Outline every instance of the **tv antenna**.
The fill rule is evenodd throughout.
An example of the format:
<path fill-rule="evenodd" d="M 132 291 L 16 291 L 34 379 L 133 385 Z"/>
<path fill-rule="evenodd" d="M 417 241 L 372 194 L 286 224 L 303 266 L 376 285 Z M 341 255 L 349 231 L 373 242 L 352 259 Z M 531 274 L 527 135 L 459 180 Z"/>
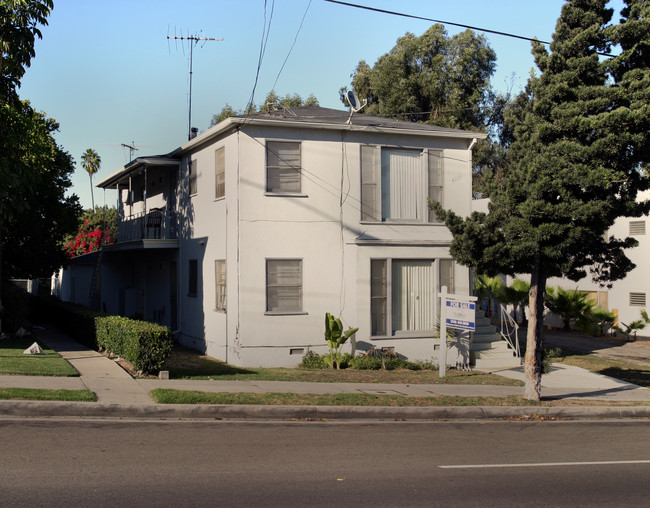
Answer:
<path fill-rule="evenodd" d="M 364 99 L 363 104 L 359 99 L 356 93 L 352 90 L 348 90 L 346 93 L 346 98 L 350 106 L 350 116 L 347 122 L 350 125 L 353 114 L 359 111 L 367 105 L 367 100 Z"/>
<path fill-rule="evenodd" d="M 192 112 L 191 102 L 192 96 L 192 86 L 193 64 L 193 48 L 198 45 L 199 42 L 202 42 L 202 48 L 208 41 L 223 41 L 223 38 L 213 38 L 196 35 L 190 35 L 182 36 L 184 35 L 176 36 L 176 31 L 174 36 L 167 35 L 168 42 L 170 40 L 182 41 L 181 44 L 187 41 L 190 49 L 190 59 L 189 82 L 189 104 L 188 108 L 189 112 L 188 117 L 188 140 L 192 140 L 192 124 L 191 120 Z M 200 34 L 203 34 L 202 30 Z"/>
<path fill-rule="evenodd" d="M 135 146 L 134 141 L 132 141 L 131 145 L 125 143 L 121 143 L 121 147 L 128 148 L 129 150 L 129 161 L 130 163 L 133 159 L 133 155 L 134 151 L 138 151 L 140 149 Z"/>

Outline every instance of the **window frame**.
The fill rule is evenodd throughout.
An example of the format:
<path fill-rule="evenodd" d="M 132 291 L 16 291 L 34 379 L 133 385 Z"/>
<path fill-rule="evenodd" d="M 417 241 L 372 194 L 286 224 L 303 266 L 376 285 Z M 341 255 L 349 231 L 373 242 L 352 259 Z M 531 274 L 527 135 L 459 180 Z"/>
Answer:
<path fill-rule="evenodd" d="M 227 284 L 226 263 L 226 259 L 217 259 L 215 262 L 215 311 L 227 312 Z"/>
<path fill-rule="evenodd" d="M 198 159 L 191 159 L 190 162 L 188 172 L 188 186 L 189 196 L 193 196 L 198 194 Z"/>
<path fill-rule="evenodd" d="M 215 150 L 215 200 L 225 198 L 225 147 L 221 147 Z"/>
<path fill-rule="evenodd" d="M 265 258 L 265 295 L 266 299 L 265 304 L 265 315 L 302 315 L 307 314 L 304 310 L 303 287 L 304 289 L 304 263 L 302 258 Z M 270 282 L 271 276 L 270 265 L 283 262 L 290 263 L 296 263 L 299 273 L 299 284 L 275 283 Z M 297 308 L 291 309 L 272 309 L 270 304 L 273 298 L 278 296 L 273 294 L 276 288 L 297 288 L 297 294 L 295 296 L 298 302 Z"/>
<path fill-rule="evenodd" d="M 360 149 L 360 186 L 361 222 L 381 223 L 430 224 L 440 224 L 432 210 L 428 206 L 429 199 L 440 202 L 444 207 L 444 150 L 440 149 L 403 146 L 361 144 Z M 422 175 L 423 180 L 427 183 L 422 186 L 423 192 L 422 219 L 412 218 L 398 218 L 384 217 L 384 194 L 383 189 L 385 176 L 384 153 L 389 150 L 399 150 L 419 152 Z"/>
<path fill-rule="evenodd" d="M 267 139 L 265 146 L 265 195 L 272 196 L 304 196 L 302 189 L 302 141 L 286 140 Z M 297 157 L 298 161 L 298 166 L 293 166 L 290 164 L 282 164 L 272 165 L 270 159 L 270 155 L 274 153 L 280 161 L 281 158 L 276 151 L 270 148 L 274 145 L 288 145 L 293 144 L 297 145 L 298 149 Z M 297 189 L 289 190 L 271 186 L 272 173 L 276 172 L 280 173 L 284 169 L 288 174 L 293 171 L 298 173 L 297 182 Z M 274 178 L 280 179 L 279 175 Z"/>
<path fill-rule="evenodd" d="M 435 329 L 417 330 L 393 330 L 393 263 L 416 261 L 430 262 L 433 272 L 435 292 L 432 296 L 436 303 L 436 317 L 440 316 L 440 304 L 438 297 L 444 280 L 451 280 L 451 289 L 448 285 L 448 292 L 453 293 L 455 284 L 456 272 L 456 264 L 453 258 L 370 258 L 370 328 L 370 338 L 375 339 L 420 338 L 431 338 L 435 333 Z M 443 263 L 451 262 L 451 277 L 442 277 Z M 383 308 L 383 321 L 378 328 L 378 317 L 376 313 L 378 308 Z M 376 268 L 383 264 L 383 277 L 379 276 L 373 270 L 373 264 Z M 382 295 L 376 292 L 378 280 L 384 280 Z"/>

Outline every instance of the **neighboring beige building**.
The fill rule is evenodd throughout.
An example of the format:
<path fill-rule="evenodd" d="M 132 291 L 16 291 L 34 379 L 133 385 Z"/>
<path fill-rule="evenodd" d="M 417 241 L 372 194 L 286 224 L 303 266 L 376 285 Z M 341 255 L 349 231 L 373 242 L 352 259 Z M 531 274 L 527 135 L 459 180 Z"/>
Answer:
<path fill-rule="evenodd" d="M 98 260 L 102 276 L 98 304 L 110 313 L 140 317 L 170 326 L 182 343 L 239 366 L 296 366 L 308 349 L 325 353 L 324 318 L 326 311 L 341 317 L 345 326 L 358 327 L 357 348 L 390 347 L 410 359 L 431 359 L 434 355 L 433 333 L 437 316 L 439 289 L 445 284 L 451 293 L 470 294 L 469 270 L 453 262 L 448 251 L 452 234 L 428 210 L 427 199 L 437 199 L 463 217 L 472 211 L 472 147 L 484 134 L 368 116 L 324 108 L 304 107 L 228 118 L 167 155 L 138 158 L 96 184 L 100 188 L 117 190 L 120 223 L 118 244 L 105 248 Z"/>

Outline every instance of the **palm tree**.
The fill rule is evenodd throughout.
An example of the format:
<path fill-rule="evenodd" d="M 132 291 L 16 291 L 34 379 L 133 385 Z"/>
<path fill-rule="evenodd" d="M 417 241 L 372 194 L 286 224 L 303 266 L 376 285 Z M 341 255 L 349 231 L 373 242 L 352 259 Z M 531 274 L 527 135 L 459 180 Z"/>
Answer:
<path fill-rule="evenodd" d="M 82 161 L 82 167 L 88 172 L 90 179 L 91 191 L 92 209 L 95 210 L 94 199 L 94 194 L 92 182 L 92 178 L 95 173 L 99 171 L 101 161 L 100 157 L 94 149 L 88 148 L 81 157 Z"/>

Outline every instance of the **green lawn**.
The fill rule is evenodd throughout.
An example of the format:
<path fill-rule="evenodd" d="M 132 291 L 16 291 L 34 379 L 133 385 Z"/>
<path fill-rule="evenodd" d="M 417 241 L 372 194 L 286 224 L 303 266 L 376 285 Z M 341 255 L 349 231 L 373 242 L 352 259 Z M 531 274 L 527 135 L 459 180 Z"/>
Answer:
<path fill-rule="evenodd" d="M 419 384 L 474 384 L 523 386 L 522 382 L 499 376 L 476 371 L 467 371 L 448 369 L 446 378 L 439 378 L 437 370 L 423 370 L 415 371 L 403 369 L 390 371 L 386 370 L 367 370 L 345 369 L 341 370 L 292 368 L 240 368 L 212 358 L 181 346 L 175 346 L 171 356 L 164 369 L 169 370 L 171 379 L 200 379 L 274 381 L 374 383 Z"/>
<path fill-rule="evenodd" d="M 650 387 L 650 365 L 633 363 L 622 360 L 617 360 L 594 354 L 582 354 L 565 350 L 560 350 L 559 356 L 553 359 L 553 363 L 562 363 L 575 366 L 644 387 Z"/>
<path fill-rule="evenodd" d="M 507 405 L 540 405 L 540 403 L 524 400 L 521 396 L 499 397 L 464 397 L 450 396 L 428 397 L 410 397 L 395 395 L 343 394 L 250 393 L 229 393 L 221 392 L 217 393 L 166 389 L 155 389 L 149 392 L 157 403 L 168 404 L 217 404 L 240 405 L 244 404 L 263 405 L 309 405 L 338 406 L 382 406 L 405 407 L 454 406 Z"/>
<path fill-rule="evenodd" d="M 0 374 L 47 376 L 51 376 L 74 377 L 79 375 L 77 371 L 65 360 L 56 353 L 50 349 L 45 348 L 43 344 L 39 343 L 45 353 L 41 355 L 27 355 L 22 352 L 34 343 L 34 337 L 30 338 L 11 338 L 0 341 Z"/>
<path fill-rule="evenodd" d="M 93 402 L 97 400 L 93 392 L 89 390 L 72 390 L 58 389 L 54 390 L 44 389 L 14 388 L 0 388 L 0 399 L 40 400 L 55 401 L 70 401 Z"/>

